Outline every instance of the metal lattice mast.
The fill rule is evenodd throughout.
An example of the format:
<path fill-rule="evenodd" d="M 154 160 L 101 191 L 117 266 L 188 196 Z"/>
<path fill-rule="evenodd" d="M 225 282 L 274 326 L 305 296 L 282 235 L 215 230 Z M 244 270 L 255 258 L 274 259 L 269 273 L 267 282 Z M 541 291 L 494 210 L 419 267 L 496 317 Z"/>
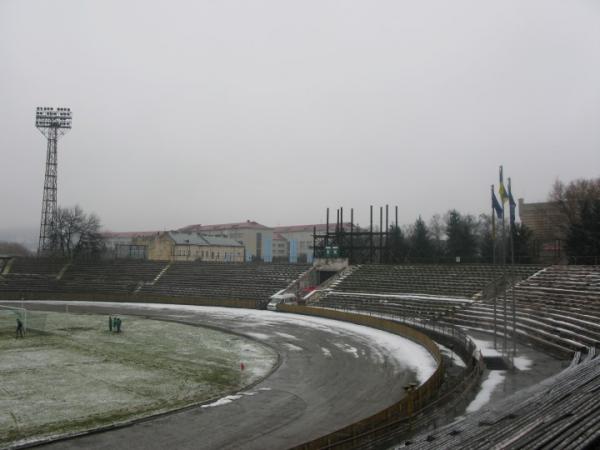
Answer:
<path fill-rule="evenodd" d="M 38 250 L 38 255 L 46 253 L 51 247 L 51 234 L 56 220 L 57 208 L 57 147 L 58 139 L 68 131 L 71 127 L 72 114 L 69 108 L 38 107 L 36 111 L 36 127 L 47 139 L 47 152 L 45 176 L 41 217 L 40 232 Z"/>

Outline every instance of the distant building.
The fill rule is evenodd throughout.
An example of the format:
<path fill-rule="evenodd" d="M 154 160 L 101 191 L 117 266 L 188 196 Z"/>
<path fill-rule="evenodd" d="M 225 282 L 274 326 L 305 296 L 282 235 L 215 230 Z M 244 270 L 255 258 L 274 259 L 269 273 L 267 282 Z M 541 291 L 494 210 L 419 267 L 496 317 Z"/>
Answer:
<path fill-rule="evenodd" d="M 181 232 L 195 232 L 200 233 L 204 236 L 226 237 L 242 244 L 245 249 L 245 261 L 251 261 L 258 260 L 266 262 L 272 262 L 273 256 L 272 250 L 273 236 L 273 229 L 254 221 L 247 220 L 246 222 L 209 225 L 203 225 L 199 224 L 186 226 L 180 229 Z"/>
<path fill-rule="evenodd" d="M 279 233 L 273 232 L 272 251 L 273 261 L 283 263 L 288 262 L 290 253 L 289 250 L 289 241 Z"/>
<path fill-rule="evenodd" d="M 243 222 L 207 225 L 198 224 L 186 226 L 176 231 L 162 232 L 157 231 L 137 232 L 103 232 L 110 253 L 120 258 L 159 259 L 166 260 L 192 260 L 201 259 L 207 261 L 223 260 L 224 251 L 214 250 L 214 254 L 220 257 L 210 256 L 210 251 L 204 247 L 207 243 L 215 247 L 222 246 L 231 247 L 233 243 L 244 250 L 240 261 L 251 261 L 303 263 L 313 263 L 313 233 L 324 234 L 327 229 L 327 224 L 316 224 L 270 227 L 248 220 Z M 239 254 L 232 255 L 231 251 L 227 251 L 228 258 L 239 260 Z M 329 233 L 335 233 L 335 223 L 329 223 Z M 350 223 L 344 223 L 345 232 L 350 232 Z M 229 240 L 219 241 L 218 238 Z M 355 232 L 359 229 L 355 226 Z"/>
<path fill-rule="evenodd" d="M 278 236 L 278 239 L 273 239 L 274 245 L 273 252 L 274 258 L 276 253 L 276 247 L 278 259 L 287 256 L 288 261 L 293 263 L 297 262 L 306 263 L 304 262 L 312 263 L 313 259 L 313 235 L 316 229 L 316 234 L 324 234 L 327 230 L 327 224 L 308 224 L 304 225 L 280 226 L 273 228 L 274 236 Z M 329 225 L 329 233 L 335 232 L 335 223 Z M 345 223 L 344 228 L 347 233 L 350 229 L 350 223 Z M 282 254 L 284 247 L 287 251 L 287 255 Z M 285 248 L 282 242 L 286 243 Z"/>
<path fill-rule="evenodd" d="M 160 232 L 150 236 L 137 236 L 132 239 L 132 245 L 145 247 L 147 260 L 192 261 L 227 262 L 244 262 L 244 248 L 242 244 L 229 238 L 208 236 L 193 232 L 167 231 L 169 232 Z"/>
<path fill-rule="evenodd" d="M 533 232 L 539 254 L 539 258 L 541 262 L 552 263 L 564 262 L 566 259 L 565 246 L 567 219 L 559 204 L 555 202 L 525 203 L 523 198 L 518 200 L 519 204 L 519 213 L 520 221 Z"/>

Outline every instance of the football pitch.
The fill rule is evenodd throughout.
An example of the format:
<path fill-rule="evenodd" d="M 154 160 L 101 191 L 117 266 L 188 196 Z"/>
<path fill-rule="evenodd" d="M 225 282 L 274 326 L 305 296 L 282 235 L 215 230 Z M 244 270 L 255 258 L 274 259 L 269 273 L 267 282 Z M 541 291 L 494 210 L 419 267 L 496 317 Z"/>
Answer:
<path fill-rule="evenodd" d="M 0 330 L 0 447 L 41 440 L 55 436 L 74 434 L 176 409 L 217 398 L 240 389 L 264 377 L 277 362 L 277 355 L 272 349 L 249 339 L 207 328 L 132 316 L 119 316 L 122 320 L 121 333 L 109 331 L 108 316 L 59 313 L 47 313 L 35 319 L 45 323 L 43 332 L 30 331 L 21 339 L 15 339 L 15 328 Z"/>

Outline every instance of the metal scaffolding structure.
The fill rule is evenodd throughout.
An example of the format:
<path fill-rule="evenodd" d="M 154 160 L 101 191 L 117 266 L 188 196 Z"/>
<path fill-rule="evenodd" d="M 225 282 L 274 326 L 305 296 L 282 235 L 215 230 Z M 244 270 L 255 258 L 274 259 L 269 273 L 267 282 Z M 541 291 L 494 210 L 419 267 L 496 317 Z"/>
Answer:
<path fill-rule="evenodd" d="M 71 129 L 72 115 L 69 108 L 37 107 L 36 112 L 36 119 L 35 126 L 47 139 L 47 153 L 42 208 L 40 230 L 38 249 L 38 255 L 46 254 L 50 247 L 50 243 L 51 232 L 55 224 L 57 211 L 57 145 L 58 139 Z"/>
<path fill-rule="evenodd" d="M 316 226 L 313 231 L 313 258 L 323 258 L 334 257 L 347 258 L 351 264 L 370 263 L 391 263 L 393 258 L 389 251 L 388 244 L 390 240 L 391 231 L 398 228 L 398 206 L 395 207 L 395 221 L 390 227 L 389 205 L 385 205 L 385 223 L 384 219 L 384 207 L 380 207 L 379 216 L 379 228 L 374 230 L 373 215 L 373 206 L 370 205 L 370 222 L 368 230 L 355 226 L 354 217 L 354 209 L 350 209 L 350 223 L 344 223 L 343 207 L 336 210 L 336 225 L 330 224 L 329 207 L 326 212 L 326 229 L 324 233 L 317 233 Z"/>

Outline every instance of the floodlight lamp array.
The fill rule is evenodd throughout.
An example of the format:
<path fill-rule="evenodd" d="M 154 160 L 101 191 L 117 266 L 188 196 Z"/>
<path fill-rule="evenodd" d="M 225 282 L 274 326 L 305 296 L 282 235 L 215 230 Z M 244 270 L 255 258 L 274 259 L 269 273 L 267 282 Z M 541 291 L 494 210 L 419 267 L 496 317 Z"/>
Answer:
<path fill-rule="evenodd" d="M 72 122 L 72 116 L 70 108 L 65 108 L 41 107 L 37 107 L 36 112 L 36 128 L 53 128 L 70 129 Z"/>

